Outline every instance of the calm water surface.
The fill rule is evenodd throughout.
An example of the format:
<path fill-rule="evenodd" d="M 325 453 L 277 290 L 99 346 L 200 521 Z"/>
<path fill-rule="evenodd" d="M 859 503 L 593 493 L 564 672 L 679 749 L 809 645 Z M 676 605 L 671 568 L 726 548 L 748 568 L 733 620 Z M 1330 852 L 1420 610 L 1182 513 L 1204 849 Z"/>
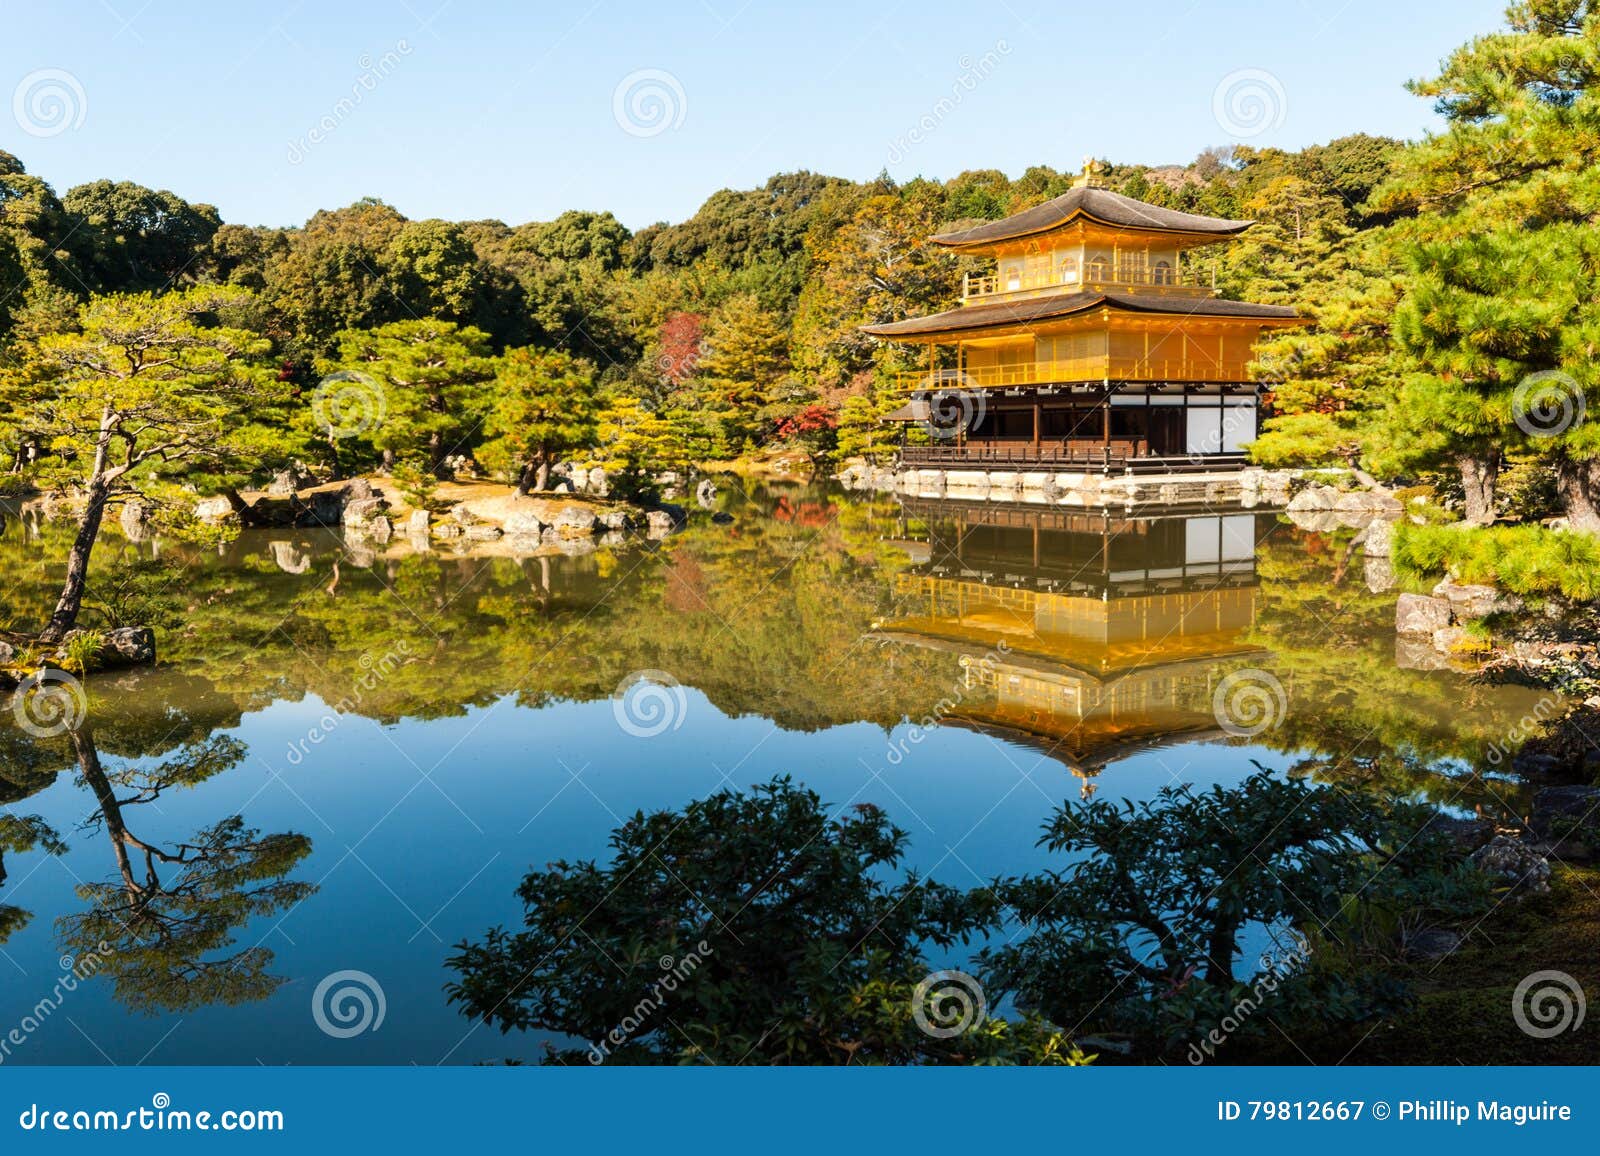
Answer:
<path fill-rule="evenodd" d="M 559 858 L 606 858 L 608 832 L 629 815 L 789 774 L 836 804 L 876 803 L 911 835 L 909 866 L 962 887 L 1050 863 L 1034 843 L 1044 818 L 1066 798 L 1150 799 L 1165 785 L 1233 783 L 1260 765 L 1350 783 L 1381 781 L 1461 810 L 1516 801 L 1510 785 L 1470 773 L 1533 701 L 1528 691 L 1483 685 L 1396 649 L 1389 577 L 1349 549 L 1350 528 L 1300 529 L 1275 515 L 1186 511 L 1111 516 L 853 498 L 821 488 L 732 489 L 720 499 L 731 525 L 700 516 L 664 543 L 631 541 L 542 558 L 366 550 L 329 531 L 253 532 L 220 549 L 107 537 L 99 599 L 167 617 L 159 668 L 93 680 L 86 724 L 76 735 L 38 736 L 0 720 L 0 1035 L 29 1020 L 66 963 L 111 941 L 103 966 L 3 1058 L 7 1063 L 462 1063 L 539 1056 L 541 1040 L 475 1028 L 444 1002 L 451 945 L 521 917 L 513 891 L 527 869 Z M 10 511 L 0 542 L 6 583 L 0 615 L 19 626 L 45 617 L 71 528 Z M 324 977 L 353 969 L 379 983 L 387 1006 L 380 1028 L 342 1039 L 318 1027 L 312 997 Z M 118 939 L 132 897 L 140 897 L 156 931 Z"/>

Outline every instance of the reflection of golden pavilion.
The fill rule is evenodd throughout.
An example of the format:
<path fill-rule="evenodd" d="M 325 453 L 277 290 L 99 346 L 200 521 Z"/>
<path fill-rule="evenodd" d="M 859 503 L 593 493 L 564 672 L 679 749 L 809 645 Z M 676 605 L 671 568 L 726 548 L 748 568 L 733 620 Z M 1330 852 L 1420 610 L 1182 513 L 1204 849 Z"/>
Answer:
<path fill-rule="evenodd" d="M 908 502 L 907 514 L 919 520 L 923 563 L 895 580 L 901 612 L 875 627 L 879 638 L 952 652 L 961 666 L 960 693 L 941 719 L 1038 747 L 1087 780 L 1117 758 L 1164 743 L 1219 733 L 1210 699 L 1230 659 L 1261 652 L 1246 640 L 1256 612 L 1255 544 L 1266 527 L 1252 514 L 1127 517 Z"/>

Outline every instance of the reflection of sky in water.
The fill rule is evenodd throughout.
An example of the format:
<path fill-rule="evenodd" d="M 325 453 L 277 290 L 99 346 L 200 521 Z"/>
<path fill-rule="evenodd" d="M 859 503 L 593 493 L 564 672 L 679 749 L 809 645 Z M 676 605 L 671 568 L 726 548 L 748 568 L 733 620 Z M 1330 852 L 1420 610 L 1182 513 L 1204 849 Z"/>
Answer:
<path fill-rule="evenodd" d="M 608 689 L 623 670 L 661 667 L 723 702 L 689 688 L 681 725 L 648 739 L 626 733 L 608 700 L 523 707 L 512 694 L 458 716 L 385 725 L 351 714 L 326 728 L 323 700 L 280 701 L 245 714 L 232 733 L 249 747 L 245 761 L 192 789 L 173 789 L 127 816 L 135 835 L 170 845 L 236 812 L 259 831 L 308 835 L 314 850 L 289 876 L 321 889 L 288 913 L 253 921 L 232 950 L 260 942 L 277 955 L 269 970 L 290 981 L 264 1002 L 150 1017 L 121 1007 L 101 980 L 79 989 L 7 1063 L 455 1063 L 539 1055 L 539 1039 L 475 1029 L 444 1001 L 445 960 L 458 942 L 522 919 L 515 889 L 530 866 L 606 855 L 609 832 L 638 810 L 676 809 L 723 786 L 743 788 L 787 773 L 837 807 L 872 802 L 910 835 L 906 866 L 958 888 L 1064 863 L 1035 846 L 1044 821 L 1063 800 L 1078 799 L 1088 773 L 1101 800 L 1150 800 L 1167 784 L 1237 784 L 1259 763 L 1281 772 L 1292 760 L 1261 745 L 1217 743 L 1211 690 L 1225 669 L 1275 663 L 1254 634 L 1265 612 L 1280 612 L 1279 637 L 1305 653 L 1325 644 L 1327 609 L 1365 598 L 1359 574 L 1304 612 L 1293 566 L 1335 555 L 1329 544 L 1299 545 L 1271 515 L 1106 521 L 1065 510 L 1047 525 L 1001 510 L 991 524 L 916 503 L 845 535 L 825 501 L 780 499 L 770 510 L 742 506 L 735 526 L 691 528 L 658 555 L 626 560 L 614 590 L 587 559 L 559 559 L 490 574 L 468 559 L 387 563 L 386 579 L 460 612 L 447 628 L 474 635 L 429 646 L 428 662 L 372 698 L 407 714 L 538 681 L 531 664 L 555 641 L 499 640 L 549 615 L 562 631 L 615 592 L 611 626 L 579 635 L 553 658 L 555 685 Z M 83 909 L 75 884 L 112 878 L 115 864 L 104 831 L 79 829 L 92 804 L 70 770 L 9 811 L 44 816 L 72 846 L 60 861 L 36 851 L 10 855 L 0 901 L 33 911 L 35 921 L 0 947 L 0 1034 L 22 1020 L 60 974 L 54 918 Z M 1454 675 L 1406 673 L 1401 698 L 1345 674 L 1392 677 L 1392 599 L 1365 605 L 1331 677 L 1301 656 L 1276 744 L 1345 742 L 1349 695 L 1364 692 L 1361 719 L 1448 745 L 1456 727 L 1494 727 L 1490 712 L 1456 711 Z M 337 659 L 278 646 L 259 660 L 228 653 L 256 666 L 240 684 L 270 702 L 281 663 L 352 670 L 360 647 L 378 644 L 390 605 L 375 573 L 347 566 L 338 601 L 317 600 L 300 637 L 344 646 Z M 376 976 L 388 1000 L 381 1030 L 344 1040 L 326 1037 L 311 1018 L 312 991 L 325 976 L 352 969 Z M 168 699 L 204 718 L 234 719 L 230 698 L 189 673 L 156 672 L 132 700 L 154 714 Z M 265 626 L 288 600 L 322 592 L 337 544 L 313 535 L 316 565 L 257 579 Z M 767 715 L 809 722 L 896 715 L 910 703 L 949 725 L 881 727 L 859 721 L 811 731 L 779 729 Z M 245 537 L 195 587 L 236 581 L 228 567 L 271 557 L 268 540 Z M 1276 590 L 1251 561 L 1253 541 L 1271 533 L 1289 542 Z M 794 560 L 827 532 L 834 561 L 803 578 Z M 791 601 L 723 636 L 724 617 L 747 611 L 752 597 Z M 1259 928 L 1245 940 L 1243 974 L 1270 944 Z M 968 954 L 958 948 L 933 962 L 962 967 Z M 1003 640 L 1008 648 L 992 671 L 981 664 Z M 557 611 L 540 601 L 539 586 L 559 594 Z M 479 617 L 469 608 L 480 594 L 493 606 Z M 842 574 L 847 550 L 867 559 Z M 721 613 L 694 616 L 722 594 Z"/>
<path fill-rule="evenodd" d="M 476 1030 L 444 1003 L 445 959 L 454 943 L 521 915 L 513 892 L 529 864 L 605 855 L 608 832 L 637 809 L 673 808 L 729 782 L 743 787 L 788 772 L 836 805 L 875 802 L 911 835 L 907 865 L 954 886 L 974 886 L 996 875 L 1044 866 L 1051 857 L 1034 846 L 1041 822 L 1061 799 L 1078 796 L 1080 782 L 1036 750 L 956 728 L 932 730 L 895 765 L 886 752 L 907 735 L 860 723 L 809 734 L 781 731 L 760 717 L 729 719 L 692 691 L 681 728 L 644 740 L 617 728 L 609 701 L 526 710 L 508 700 L 462 717 L 386 727 L 349 715 L 297 766 L 285 756 L 326 713 L 317 700 L 279 704 L 247 717 L 235 733 L 251 747 L 245 763 L 192 790 L 173 792 L 138 812 L 138 834 L 178 838 L 237 810 L 265 831 L 294 829 L 311 837 L 315 850 L 293 875 L 322 889 L 284 918 L 253 924 L 242 945 L 261 939 L 277 954 L 273 971 L 292 980 L 264 1003 L 152 1018 L 126 1012 L 110 999 L 108 984 L 92 983 L 72 994 L 53 1019 L 10 1062 L 99 1063 L 152 1063 L 454 1062 L 536 1055 L 536 1040 Z M 54 914 L 75 909 L 74 878 L 107 878 L 113 865 L 103 832 L 74 830 L 85 814 L 86 796 L 65 776 L 23 805 L 70 835 L 71 852 L 57 863 L 41 855 L 15 856 L 6 900 L 36 911 L 35 922 L 5 945 L 7 982 L 0 986 L 0 1025 L 19 1021 L 55 979 L 58 953 L 50 927 Z M 1236 782 L 1249 772 L 1244 751 L 1191 743 L 1137 755 L 1102 776 L 1101 797 L 1149 798 L 1168 782 Z M 389 1001 L 382 1029 L 344 1041 L 324 1037 L 310 1018 L 311 992 L 324 975 L 348 968 L 377 976 Z"/>

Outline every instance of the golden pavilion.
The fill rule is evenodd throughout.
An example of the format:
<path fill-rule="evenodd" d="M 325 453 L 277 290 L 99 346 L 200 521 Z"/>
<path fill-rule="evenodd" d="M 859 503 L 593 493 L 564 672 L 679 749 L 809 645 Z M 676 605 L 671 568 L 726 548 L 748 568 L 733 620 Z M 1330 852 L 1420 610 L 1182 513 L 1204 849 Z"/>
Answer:
<path fill-rule="evenodd" d="M 928 346 L 928 369 L 900 382 L 911 399 L 888 420 L 935 423 L 934 445 L 905 447 L 906 465 L 1027 469 L 1116 465 L 1132 472 L 1232 468 L 1244 463 L 1243 446 L 1257 436 L 1260 396 L 1246 369 L 1256 344 L 1271 329 L 1302 324 L 1293 308 L 1221 299 L 1193 254 L 1237 236 L 1254 223 L 1191 214 L 1140 202 L 1103 187 L 1094 162 L 1066 194 L 1004 219 L 934 236 L 931 241 L 958 253 L 993 259 L 993 272 L 965 278 L 960 306 L 944 312 L 863 328 L 877 338 Z M 955 428 L 939 428 L 942 397 L 962 395 Z"/>

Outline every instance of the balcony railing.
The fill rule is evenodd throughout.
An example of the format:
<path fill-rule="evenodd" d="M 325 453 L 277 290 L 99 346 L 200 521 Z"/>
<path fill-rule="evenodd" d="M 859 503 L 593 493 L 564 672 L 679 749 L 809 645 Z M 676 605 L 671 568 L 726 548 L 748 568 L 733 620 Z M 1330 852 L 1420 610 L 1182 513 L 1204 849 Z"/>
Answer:
<path fill-rule="evenodd" d="M 1097 356 L 1084 358 L 994 366 L 968 367 L 959 371 L 952 368 L 898 374 L 895 384 L 903 391 L 919 391 L 1008 388 L 1034 385 L 1113 381 L 1161 382 L 1242 382 L 1247 380 L 1244 364 L 1192 359 L 1132 359 Z"/>
<path fill-rule="evenodd" d="M 1107 473 L 1172 474 L 1243 468 L 1249 461 L 1243 452 L 1198 453 L 1177 455 L 1150 455 L 1148 442 L 1141 438 L 1113 437 L 1108 443 L 1076 438 L 1044 440 L 1037 445 L 1024 441 L 977 440 L 958 444 L 947 441 L 924 446 L 902 446 L 899 452 L 901 465 L 908 467 L 953 468 L 961 467 L 1003 470 L 1022 470 L 1048 468 L 1080 468 Z"/>
<path fill-rule="evenodd" d="M 963 276 L 963 301 L 1049 290 L 1073 292 L 1098 288 L 1131 288 L 1145 291 L 1189 294 L 1215 292 L 1216 272 L 1214 265 L 1203 271 L 1187 268 L 1157 268 L 1128 266 L 1102 267 L 1092 264 L 1080 271 L 1065 272 L 1058 270 Z"/>

